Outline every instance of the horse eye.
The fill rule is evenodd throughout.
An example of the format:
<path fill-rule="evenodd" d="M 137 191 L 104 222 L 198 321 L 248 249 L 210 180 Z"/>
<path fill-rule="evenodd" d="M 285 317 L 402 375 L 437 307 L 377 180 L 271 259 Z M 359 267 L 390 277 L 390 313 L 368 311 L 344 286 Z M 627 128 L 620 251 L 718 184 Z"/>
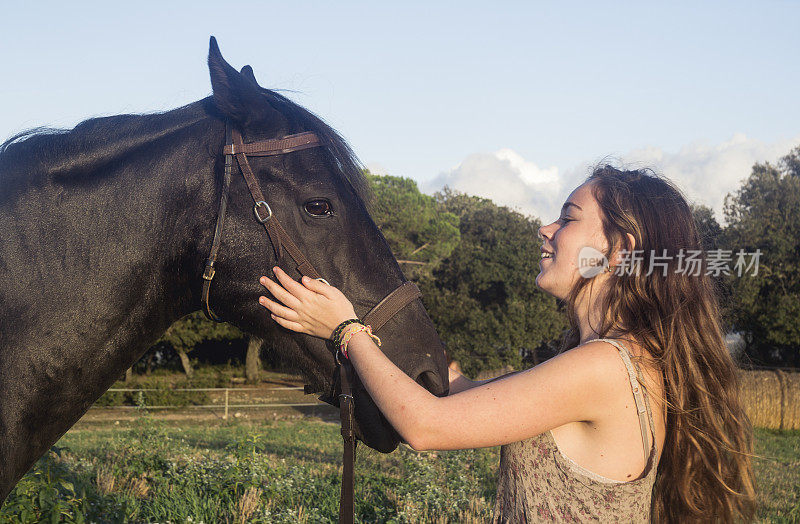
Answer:
<path fill-rule="evenodd" d="M 313 216 L 324 216 L 331 215 L 332 211 L 330 203 L 326 200 L 319 199 L 317 200 L 312 200 L 305 203 L 304 207 L 306 212 Z"/>

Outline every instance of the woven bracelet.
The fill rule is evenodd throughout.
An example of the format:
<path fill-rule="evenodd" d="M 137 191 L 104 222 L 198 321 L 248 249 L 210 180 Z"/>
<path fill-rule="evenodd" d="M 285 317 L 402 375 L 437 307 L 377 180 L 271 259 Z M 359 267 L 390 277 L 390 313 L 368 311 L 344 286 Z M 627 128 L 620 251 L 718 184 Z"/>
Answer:
<path fill-rule="evenodd" d="M 341 343 L 341 336 L 346 327 L 352 324 L 362 324 L 357 318 L 353 318 L 344 321 L 337 326 L 333 331 L 331 335 L 330 339 L 333 343 L 335 347 L 339 347 Z"/>
<path fill-rule="evenodd" d="M 347 346 L 354 335 L 361 332 L 364 332 L 375 341 L 376 345 L 380 347 L 381 343 L 380 338 L 373 334 L 372 331 L 371 326 L 358 323 L 360 324 L 354 327 L 346 327 L 339 346 L 339 351 L 344 358 L 349 359 L 347 351 Z"/>

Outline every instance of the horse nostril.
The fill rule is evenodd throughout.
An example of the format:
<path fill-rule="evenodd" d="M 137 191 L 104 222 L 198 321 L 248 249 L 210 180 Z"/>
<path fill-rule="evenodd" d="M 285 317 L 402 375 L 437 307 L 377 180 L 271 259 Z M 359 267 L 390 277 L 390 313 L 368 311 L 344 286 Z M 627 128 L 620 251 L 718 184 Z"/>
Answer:
<path fill-rule="evenodd" d="M 425 388 L 432 393 L 436 395 L 441 395 L 443 392 L 442 384 L 438 377 L 434 372 L 430 371 L 424 371 L 416 378 L 416 382 Z"/>

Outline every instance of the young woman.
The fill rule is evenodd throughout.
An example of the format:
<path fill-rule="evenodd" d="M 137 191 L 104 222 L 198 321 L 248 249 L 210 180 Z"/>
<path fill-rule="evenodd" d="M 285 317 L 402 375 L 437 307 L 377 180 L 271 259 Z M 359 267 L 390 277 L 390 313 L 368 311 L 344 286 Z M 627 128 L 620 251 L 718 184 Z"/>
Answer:
<path fill-rule="evenodd" d="M 702 245 L 688 203 L 671 183 L 646 171 L 622 171 L 606 166 L 595 170 L 568 198 L 557 221 L 540 228 L 542 259 L 536 285 L 564 302 L 571 327 L 559 355 L 531 369 L 492 381 L 474 382 L 452 371 L 450 395 L 439 399 L 414 382 L 384 356 L 365 327 L 353 322 L 336 331 L 337 341 L 345 340 L 347 356 L 376 403 L 407 443 L 416 449 L 459 449 L 502 445 L 495 522 L 603 520 L 648 522 L 727 521 L 752 518 L 755 498 L 750 459 L 753 435 L 739 402 L 735 367 L 725 346 L 714 289 L 705 269 L 691 265 Z M 300 284 L 275 267 L 276 282 L 264 276 L 260 281 L 277 301 L 259 297 L 274 320 L 289 329 L 328 339 L 342 322 L 356 317 L 352 305 L 337 288 L 304 277 Z"/>

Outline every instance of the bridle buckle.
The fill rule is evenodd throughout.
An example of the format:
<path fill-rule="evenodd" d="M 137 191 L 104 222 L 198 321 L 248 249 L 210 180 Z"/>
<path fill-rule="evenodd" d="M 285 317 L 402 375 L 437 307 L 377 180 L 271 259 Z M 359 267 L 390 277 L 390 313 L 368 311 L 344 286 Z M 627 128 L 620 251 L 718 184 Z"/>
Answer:
<path fill-rule="evenodd" d="M 215 274 L 214 262 L 209 260 L 206 264 L 202 277 L 204 280 L 211 281 Z"/>
<path fill-rule="evenodd" d="M 255 204 L 254 208 L 254 212 L 257 220 L 262 224 L 266 222 L 271 219 L 273 214 L 271 209 L 269 205 L 264 201 L 260 201 Z M 262 217 L 261 210 L 265 209 L 266 215 Z"/>

